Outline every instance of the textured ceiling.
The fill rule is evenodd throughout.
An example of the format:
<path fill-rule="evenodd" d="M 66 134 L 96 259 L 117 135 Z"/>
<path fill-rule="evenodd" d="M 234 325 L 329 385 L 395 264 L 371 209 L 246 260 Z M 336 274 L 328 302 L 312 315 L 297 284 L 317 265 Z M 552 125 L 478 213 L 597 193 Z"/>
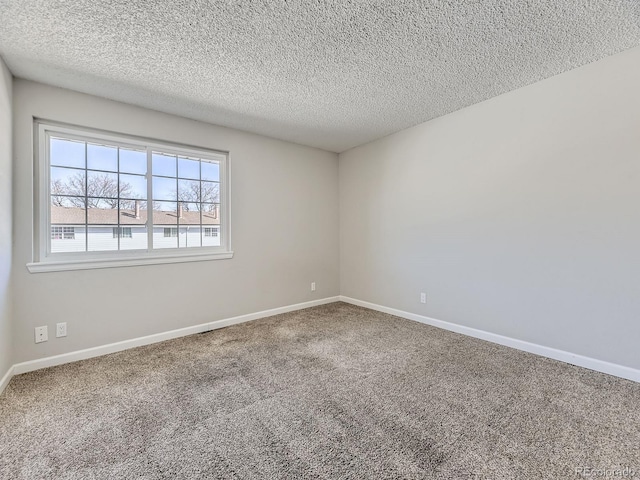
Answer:
<path fill-rule="evenodd" d="M 184 0 L 159 1 L 97 0 L 56 1 L 32 0 L 0 0 L 0 54 L 17 76 L 184 116 L 338 152 L 640 44 L 640 0 L 400 0 L 228 1 Z"/>

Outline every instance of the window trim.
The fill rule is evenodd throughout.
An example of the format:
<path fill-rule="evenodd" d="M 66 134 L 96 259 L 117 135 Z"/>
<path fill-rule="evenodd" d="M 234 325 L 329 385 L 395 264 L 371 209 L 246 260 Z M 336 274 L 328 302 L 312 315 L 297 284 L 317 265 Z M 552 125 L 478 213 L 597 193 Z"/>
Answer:
<path fill-rule="evenodd" d="M 28 270 L 33 273 L 55 271 L 88 269 L 212 260 L 233 258 L 233 252 L 231 248 L 231 212 L 230 197 L 231 167 L 230 155 L 228 151 L 191 146 L 116 132 L 110 132 L 38 119 L 34 119 L 34 228 L 33 261 L 27 264 Z M 222 231 L 220 237 L 220 246 L 203 246 L 195 248 L 177 248 L 91 252 L 51 252 L 50 219 L 50 161 L 49 157 L 50 137 L 58 134 L 68 138 L 83 141 L 103 141 L 114 146 L 147 150 L 147 175 L 152 176 L 150 168 L 152 150 L 158 150 L 164 153 L 196 157 L 219 162 L 220 201 L 219 205 L 220 227 Z M 152 234 L 153 228 L 147 224 L 147 231 Z"/>

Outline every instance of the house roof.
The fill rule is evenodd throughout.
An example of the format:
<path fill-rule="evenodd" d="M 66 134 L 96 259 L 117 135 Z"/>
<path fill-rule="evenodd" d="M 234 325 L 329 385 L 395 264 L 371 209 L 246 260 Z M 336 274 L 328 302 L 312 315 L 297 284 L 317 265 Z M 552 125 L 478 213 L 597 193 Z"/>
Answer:
<path fill-rule="evenodd" d="M 88 208 L 87 217 L 89 225 L 135 225 L 145 225 L 147 221 L 147 209 L 140 209 L 138 219 L 133 210 L 120 210 L 118 220 L 118 209 Z M 179 219 L 177 212 L 153 210 L 153 225 L 200 225 L 200 211 L 184 211 Z M 77 207 L 63 207 L 51 205 L 51 225 L 85 225 L 85 209 Z M 220 225 L 219 215 L 215 215 L 214 212 L 202 212 L 202 225 Z"/>

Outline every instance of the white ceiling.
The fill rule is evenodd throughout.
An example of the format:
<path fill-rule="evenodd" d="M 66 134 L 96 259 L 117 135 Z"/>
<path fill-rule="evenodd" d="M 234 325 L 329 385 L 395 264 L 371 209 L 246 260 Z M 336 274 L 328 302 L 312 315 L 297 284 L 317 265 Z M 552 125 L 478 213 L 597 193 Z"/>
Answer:
<path fill-rule="evenodd" d="M 157 1 L 105 0 L 48 1 L 42 0 L 0 0 L 0 54 L 17 76 L 209 122 L 338 152 L 640 44 L 640 0 L 306 0 L 240 0 L 236 1 L 178 0 Z"/>

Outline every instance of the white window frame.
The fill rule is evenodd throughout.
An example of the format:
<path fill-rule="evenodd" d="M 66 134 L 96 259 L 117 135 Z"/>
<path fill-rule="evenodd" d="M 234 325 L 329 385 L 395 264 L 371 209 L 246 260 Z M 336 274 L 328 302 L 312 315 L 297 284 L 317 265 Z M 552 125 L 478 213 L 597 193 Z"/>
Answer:
<path fill-rule="evenodd" d="M 234 257 L 231 246 L 230 169 L 230 155 L 228 151 L 207 149 L 119 133 L 109 132 L 46 121 L 36 120 L 34 124 L 35 141 L 34 150 L 34 241 L 33 262 L 27 264 L 28 270 L 33 273 L 54 271 L 75 270 L 157 264 L 226 259 Z M 144 250 L 126 250 L 95 252 L 51 252 L 50 193 L 50 162 L 49 155 L 50 137 L 58 135 L 79 141 L 99 142 L 125 148 L 144 148 L 147 152 L 147 199 L 152 202 L 152 171 L 151 167 L 152 151 L 160 151 L 164 153 L 201 158 L 219 163 L 220 201 L 219 205 L 220 229 L 220 246 L 205 246 L 188 248 L 172 248 L 152 249 L 153 219 L 153 209 L 149 212 L 147 220 L 147 230 L 149 234 L 149 248 Z"/>

